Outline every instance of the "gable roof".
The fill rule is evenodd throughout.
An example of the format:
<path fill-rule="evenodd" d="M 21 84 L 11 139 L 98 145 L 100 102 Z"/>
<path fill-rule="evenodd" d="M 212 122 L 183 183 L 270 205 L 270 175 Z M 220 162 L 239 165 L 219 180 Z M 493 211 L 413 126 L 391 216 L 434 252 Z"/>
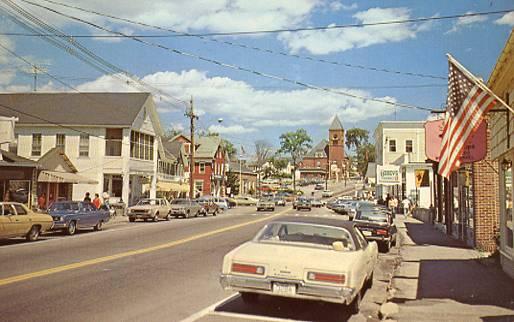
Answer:
<path fill-rule="evenodd" d="M 66 172 L 77 173 L 78 171 L 77 169 L 70 160 L 64 152 L 62 148 L 54 147 L 42 156 L 40 158 L 37 162 L 42 168 L 49 170 L 57 170 L 57 168 L 61 168 Z"/>
<path fill-rule="evenodd" d="M 145 103 L 151 95 L 150 93 L 71 93 L 6 93 L 0 94 L 0 116 L 14 116 L 20 118 L 16 125 L 31 124 L 40 124 L 89 125 L 126 126 L 131 126 Z"/>
<path fill-rule="evenodd" d="M 18 156 L 18 155 L 5 150 L 0 150 L 0 166 L 10 166 L 31 167 L 39 167 L 38 163 L 29 159 Z"/>
<path fill-rule="evenodd" d="M 328 146 L 328 141 L 324 139 L 322 139 L 319 143 L 312 148 L 305 156 L 306 157 L 317 157 L 316 153 L 322 153 L 323 157 L 327 157 L 326 151 L 325 151 L 327 144 Z"/>
<path fill-rule="evenodd" d="M 221 143 L 221 138 L 217 136 L 207 136 L 205 137 L 200 137 L 195 141 L 195 145 L 199 145 L 198 146 L 195 152 L 195 158 L 207 158 L 209 159 L 214 158 L 217 151 Z"/>
<path fill-rule="evenodd" d="M 337 115 L 335 115 L 332 122 L 330 127 L 329 130 L 342 130 L 344 129 L 342 124 Z"/>

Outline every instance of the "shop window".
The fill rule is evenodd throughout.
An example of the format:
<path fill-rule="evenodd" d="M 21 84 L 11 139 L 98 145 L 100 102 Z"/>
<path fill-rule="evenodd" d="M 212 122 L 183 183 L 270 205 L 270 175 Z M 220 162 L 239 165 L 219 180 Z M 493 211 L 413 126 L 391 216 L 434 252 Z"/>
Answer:
<path fill-rule="evenodd" d="M 88 157 L 89 155 L 89 134 L 80 134 L 79 149 L 79 156 L 84 157 Z"/>
<path fill-rule="evenodd" d="M 64 152 L 65 150 L 65 134 L 56 134 L 56 147 L 62 149 Z"/>
<path fill-rule="evenodd" d="M 389 152 L 396 152 L 396 140 L 392 139 L 390 139 L 389 142 Z"/>
<path fill-rule="evenodd" d="M 106 131 L 106 156 L 121 156 L 122 148 L 123 129 L 119 128 L 107 128 Z"/>
<path fill-rule="evenodd" d="M 32 135 L 32 146 L 31 155 L 34 156 L 41 156 L 42 140 L 41 134 L 39 133 L 35 133 L 33 134 Z"/>
<path fill-rule="evenodd" d="M 505 209 L 505 214 L 504 219 L 502 224 L 503 226 L 504 237 L 505 245 L 510 248 L 514 248 L 514 236 L 513 232 L 514 228 L 512 210 L 513 206 L 512 197 L 512 163 L 504 163 L 509 166 L 503 169 L 504 173 L 503 183 L 504 187 L 504 199 L 505 201 L 504 205 Z"/>
<path fill-rule="evenodd" d="M 406 140 L 405 143 L 405 152 L 408 153 L 412 153 L 413 151 L 413 141 L 411 140 Z"/>
<path fill-rule="evenodd" d="M 131 131 L 130 144 L 130 157 L 145 160 L 153 160 L 154 149 L 153 144 L 154 146 L 154 137 L 150 135 L 142 133 L 135 131 Z"/>

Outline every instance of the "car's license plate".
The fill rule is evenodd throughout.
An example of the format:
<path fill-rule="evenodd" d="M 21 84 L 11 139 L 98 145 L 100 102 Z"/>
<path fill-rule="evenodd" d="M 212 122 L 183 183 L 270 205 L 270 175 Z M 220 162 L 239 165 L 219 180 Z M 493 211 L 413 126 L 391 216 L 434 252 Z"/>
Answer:
<path fill-rule="evenodd" d="M 363 235 L 366 236 L 372 236 L 372 232 L 370 231 L 362 231 Z"/>
<path fill-rule="evenodd" d="M 273 292 L 274 294 L 283 295 L 295 295 L 296 293 L 296 285 L 292 284 L 278 283 L 273 283 Z"/>

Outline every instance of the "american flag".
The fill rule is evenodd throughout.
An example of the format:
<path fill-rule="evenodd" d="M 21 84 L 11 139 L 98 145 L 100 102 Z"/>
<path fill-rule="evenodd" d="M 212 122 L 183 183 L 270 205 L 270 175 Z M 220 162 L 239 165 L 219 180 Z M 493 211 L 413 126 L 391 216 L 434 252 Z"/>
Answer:
<path fill-rule="evenodd" d="M 483 118 L 488 111 L 497 104 L 496 97 L 483 83 L 477 79 L 455 60 L 449 55 L 449 73 L 447 107 L 445 121 L 442 136 L 442 146 L 440 154 L 439 168 L 438 173 L 443 177 L 448 178 L 454 170 L 460 166 L 460 160 L 465 146 L 468 140 L 475 132 L 483 120 Z"/>

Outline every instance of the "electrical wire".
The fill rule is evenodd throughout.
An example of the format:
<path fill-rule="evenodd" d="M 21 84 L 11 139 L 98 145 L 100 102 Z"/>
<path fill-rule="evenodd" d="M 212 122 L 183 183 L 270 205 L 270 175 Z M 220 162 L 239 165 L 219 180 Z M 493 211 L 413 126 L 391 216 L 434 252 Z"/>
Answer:
<path fill-rule="evenodd" d="M 191 37 L 195 37 L 204 40 L 222 44 L 225 45 L 247 49 L 269 54 L 271 54 L 305 60 L 327 64 L 373 71 L 376 72 L 382 72 L 402 75 L 436 79 L 447 79 L 447 77 L 434 75 L 410 72 L 406 72 L 383 68 L 353 64 L 330 60 L 317 58 L 312 56 L 295 54 L 291 54 L 284 51 L 280 51 L 252 46 L 232 41 L 220 40 L 216 38 L 209 37 L 185 32 L 181 32 L 171 29 L 130 19 L 122 18 L 109 14 L 103 13 L 73 5 L 65 4 L 60 2 L 49 0 L 43 0 L 46 2 L 57 5 L 104 17 L 123 22 L 164 31 L 168 31 L 177 35 L 181 35 Z M 154 38 L 159 37 L 156 35 L 144 36 L 142 35 L 132 35 L 139 38 Z M 118 35 L 104 35 L 109 36 L 122 37 Z M 24 2 L 30 3 L 30 1 L 20 0 Z"/>
<path fill-rule="evenodd" d="M 97 24 L 91 22 L 77 17 L 60 12 L 57 10 L 26 0 L 21 0 L 21 1 L 46 10 L 75 21 L 77 21 L 109 33 L 116 34 L 143 44 L 165 50 L 171 53 L 180 55 L 196 59 L 223 67 L 252 74 L 261 77 L 276 80 L 293 84 L 306 88 L 344 96 L 362 100 L 365 101 L 371 101 L 393 106 L 412 109 L 416 109 L 428 112 L 431 112 L 435 109 L 426 107 L 394 102 L 376 98 L 367 97 L 347 92 L 325 87 L 315 85 L 278 76 L 273 74 L 265 73 L 236 65 L 227 63 L 199 55 L 183 51 L 156 43 L 151 42 L 129 35 L 119 32 L 110 30 Z"/>

